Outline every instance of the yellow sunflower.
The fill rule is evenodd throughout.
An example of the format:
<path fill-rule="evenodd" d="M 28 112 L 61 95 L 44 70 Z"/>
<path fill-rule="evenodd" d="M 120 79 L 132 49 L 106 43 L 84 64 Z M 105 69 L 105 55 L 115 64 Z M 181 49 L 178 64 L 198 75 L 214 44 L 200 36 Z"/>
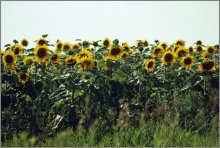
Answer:
<path fill-rule="evenodd" d="M 198 40 L 198 42 L 197 40 L 195 44 L 198 45 L 202 45 L 202 41 L 200 40 Z"/>
<path fill-rule="evenodd" d="M 149 44 L 147 40 L 143 40 L 142 42 L 145 47 L 147 47 Z"/>
<path fill-rule="evenodd" d="M 209 54 L 215 54 L 216 52 L 214 46 L 209 46 L 206 48 L 206 52 Z"/>
<path fill-rule="evenodd" d="M 111 43 L 110 39 L 106 37 L 103 41 L 102 44 L 103 47 L 109 47 Z"/>
<path fill-rule="evenodd" d="M 170 51 L 166 51 L 163 55 L 161 59 L 162 63 L 166 65 L 169 64 L 173 64 L 174 63 L 176 59 L 175 60 L 175 55 Z"/>
<path fill-rule="evenodd" d="M 46 39 L 42 38 L 41 37 L 38 41 L 37 39 L 37 46 L 48 46 L 48 41 Z"/>
<path fill-rule="evenodd" d="M 61 64 L 61 62 L 60 55 L 58 53 L 54 53 L 50 58 L 51 63 L 54 64 Z"/>
<path fill-rule="evenodd" d="M 78 63 L 79 63 L 79 69 L 83 71 L 85 71 L 92 70 L 95 65 L 94 59 L 90 57 L 89 58 L 85 57 L 84 57 L 80 59 Z"/>
<path fill-rule="evenodd" d="M 201 54 L 203 51 L 203 47 L 201 45 L 197 45 L 196 48 L 196 52 Z"/>
<path fill-rule="evenodd" d="M 23 85 L 24 84 L 29 80 L 30 76 L 28 73 L 21 73 L 18 75 L 19 83 L 20 81 Z"/>
<path fill-rule="evenodd" d="M 178 48 L 178 49 L 175 54 L 176 54 L 176 58 L 178 58 L 180 60 L 181 59 L 188 54 L 188 51 L 183 47 L 182 47 Z"/>
<path fill-rule="evenodd" d="M 56 49 L 57 51 L 61 51 L 62 49 L 63 43 L 60 41 L 59 40 L 56 44 Z"/>
<path fill-rule="evenodd" d="M 22 51 L 22 46 L 20 44 L 16 44 L 11 46 L 11 51 L 13 51 L 16 56 L 21 55 L 23 50 Z"/>
<path fill-rule="evenodd" d="M 79 54 L 78 53 L 78 58 L 81 59 L 83 57 L 88 57 L 86 58 L 92 57 L 92 54 L 88 48 L 81 50 Z"/>
<path fill-rule="evenodd" d="M 163 48 L 160 46 L 158 46 L 154 48 L 152 52 L 152 57 L 157 58 L 155 57 L 160 57 L 163 51 Z"/>
<path fill-rule="evenodd" d="M 143 46 L 143 44 L 142 40 L 137 40 L 136 42 L 136 46 L 139 47 Z"/>
<path fill-rule="evenodd" d="M 62 50 L 63 52 L 67 52 L 67 51 L 73 47 L 71 47 L 72 45 L 68 42 L 66 42 L 62 44 Z"/>
<path fill-rule="evenodd" d="M 25 47 L 27 47 L 29 43 L 27 39 L 26 40 L 25 38 L 21 40 L 21 45 Z"/>
<path fill-rule="evenodd" d="M 123 54 L 123 50 L 121 46 L 113 46 L 113 44 L 110 48 L 109 53 L 108 55 L 111 60 L 117 60 L 121 58 Z"/>
<path fill-rule="evenodd" d="M 37 46 L 34 52 L 36 59 L 37 62 L 42 63 L 46 62 L 48 58 L 49 54 L 49 50 L 46 45 L 42 46 Z"/>
<path fill-rule="evenodd" d="M 202 72 L 214 72 L 216 69 L 216 65 L 214 60 L 212 59 L 204 59 L 202 63 L 201 61 L 201 64 L 199 66 L 199 71 Z"/>
<path fill-rule="evenodd" d="M 160 45 L 163 49 L 165 51 L 166 51 L 168 47 L 168 43 L 166 42 L 161 42 Z"/>
<path fill-rule="evenodd" d="M 178 48 L 182 46 L 175 46 L 172 48 L 172 52 L 175 53 L 178 49 Z"/>
<path fill-rule="evenodd" d="M 24 65 L 32 66 L 34 62 L 34 60 L 33 56 L 25 56 L 23 60 Z"/>
<path fill-rule="evenodd" d="M 77 61 L 75 56 L 70 56 L 66 57 L 65 61 L 68 66 L 72 66 L 76 64 Z"/>
<path fill-rule="evenodd" d="M 130 54 L 134 52 L 133 51 L 131 48 L 128 44 L 129 43 L 123 43 L 122 45 L 123 51 L 125 51 Z"/>
<path fill-rule="evenodd" d="M 181 39 L 180 39 L 175 42 L 175 46 L 183 46 L 184 48 L 185 44 L 185 41 Z"/>
<path fill-rule="evenodd" d="M 155 66 L 155 59 L 148 59 L 150 60 L 146 60 L 144 61 L 145 69 L 146 70 L 149 72 L 154 70 Z"/>
<path fill-rule="evenodd" d="M 78 44 L 73 44 L 72 47 L 72 49 L 80 49 L 80 45 Z"/>
<path fill-rule="evenodd" d="M 16 66 L 17 58 L 14 53 L 15 52 L 9 51 L 5 51 L 3 54 L 2 61 L 4 65 L 5 69 L 10 70 L 8 71 L 14 70 L 15 64 Z"/>
<path fill-rule="evenodd" d="M 193 52 L 193 47 L 191 46 L 189 46 L 188 49 L 189 52 Z"/>
<path fill-rule="evenodd" d="M 194 63 L 194 58 L 195 57 L 188 55 L 182 58 L 181 63 L 182 67 L 184 67 L 186 69 L 190 69 Z"/>

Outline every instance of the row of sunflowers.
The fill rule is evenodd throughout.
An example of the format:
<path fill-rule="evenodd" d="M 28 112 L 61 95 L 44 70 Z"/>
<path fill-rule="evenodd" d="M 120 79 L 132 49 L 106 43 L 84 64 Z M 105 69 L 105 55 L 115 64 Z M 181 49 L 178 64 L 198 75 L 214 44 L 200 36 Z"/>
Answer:
<path fill-rule="evenodd" d="M 75 44 L 58 40 L 56 44 L 50 44 L 48 40 L 46 39 L 47 35 L 43 35 L 40 39 L 36 40 L 36 47 L 28 49 L 29 41 L 26 39 L 22 39 L 19 43 L 16 39 L 13 44 L 4 45 L 6 49 L 1 51 L 1 60 L 3 64 L 4 71 L 7 72 L 17 73 L 19 81 L 24 84 L 29 80 L 34 67 L 38 64 L 52 67 L 55 71 L 62 65 L 73 67 L 81 71 L 91 71 L 96 67 L 100 60 L 104 61 L 100 71 L 110 71 L 114 69 L 111 63 L 128 58 L 135 58 L 135 53 L 141 53 L 143 58 L 143 65 L 142 69 L 148 72 L 153 72 L 160 64 L 164 66 L 170 66 L 178 62 L 181 67 L 186 70 L 189 70 L 193 67 L 204 73 L 217 71 L 217 63 L 216 59 L 218 52 L 218 45 L 212 46 L 206 46 L 199 40 L 195 42 L 192 46 L 186 48 L 184 40 L 178 40 L 169 46 L 167 42 L 160 42 L 156 40 L 154 44 L 149 44 L 147 40 L 137 40 L 136 46 L 130 46 L 126 41 L 120 45 L 118 38 L 112 41 L 107 37 L 102 40 L 90 42 L 91 41 L 81 41 Z M 29 67 L 24 70 L 21 67 L 23 66 Z"/>

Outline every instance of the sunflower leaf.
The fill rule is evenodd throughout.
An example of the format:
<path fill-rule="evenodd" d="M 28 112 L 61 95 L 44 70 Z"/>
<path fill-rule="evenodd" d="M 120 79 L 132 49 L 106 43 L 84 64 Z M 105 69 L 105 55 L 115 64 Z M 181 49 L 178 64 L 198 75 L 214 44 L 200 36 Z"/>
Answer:
<path fill-rule="evenodd" d="M 11 45 L 12 44 L 7 44 L 3 47 L 7 47 Z"/>
<path fill-rule="evenodd" d="M 42 35 L 43 38 L 45 38 L 49 35 L 47 34 Z"/>
<path fill-rule="evenodd" d="M 15 44 L 20 43 L 18 41 L 14 39 L 13 41 Z"/>

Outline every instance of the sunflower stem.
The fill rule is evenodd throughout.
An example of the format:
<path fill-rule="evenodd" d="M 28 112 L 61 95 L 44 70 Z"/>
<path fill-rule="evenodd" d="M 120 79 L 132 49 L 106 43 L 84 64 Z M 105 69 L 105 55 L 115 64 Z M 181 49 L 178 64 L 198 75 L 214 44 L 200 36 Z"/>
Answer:
<path fill-rule="evenodd" d="M 35 74 L 34 83 L 36 84 L 37 71 L 38 67 L 37 68 L 37 63 L 35 63 Z"/>

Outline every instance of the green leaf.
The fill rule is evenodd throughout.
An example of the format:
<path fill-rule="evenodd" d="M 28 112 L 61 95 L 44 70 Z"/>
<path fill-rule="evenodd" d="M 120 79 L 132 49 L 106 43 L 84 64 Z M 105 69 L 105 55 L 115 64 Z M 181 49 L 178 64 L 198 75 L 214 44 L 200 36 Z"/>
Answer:
<path fill-rule="evenodd" d="M 3 47 L 7 47 L 11 45 L 12 44 L 7 44 Z"/>
<path fill-rule="evenodd" d="M 183 91 L 187 89 L 191 86 L 191 83 L 188 84 L 184 87 L 181 89 L 179 90 L 182 91 Z"/>
<path fill-rule="evenodd" d="M 49 35 L 47 34 L 42 35 L 43 38 L 45 38 Z"/>
<path fill-rule="evenodd" d="M 152 90 L 156 90 L 154 91 L 158 90 L 158 87 L 153 87 Z"/>
<path fill-rule="evenodd" d="M 149 96 L 152 97 L 153 97 L 157 94 L 155 93 L 153 93 Z"/>
<path fill-rule="evenodd" d="M 16 40 L 13 40 L 13 41 L 15 44 L 20 43 Z"/>

